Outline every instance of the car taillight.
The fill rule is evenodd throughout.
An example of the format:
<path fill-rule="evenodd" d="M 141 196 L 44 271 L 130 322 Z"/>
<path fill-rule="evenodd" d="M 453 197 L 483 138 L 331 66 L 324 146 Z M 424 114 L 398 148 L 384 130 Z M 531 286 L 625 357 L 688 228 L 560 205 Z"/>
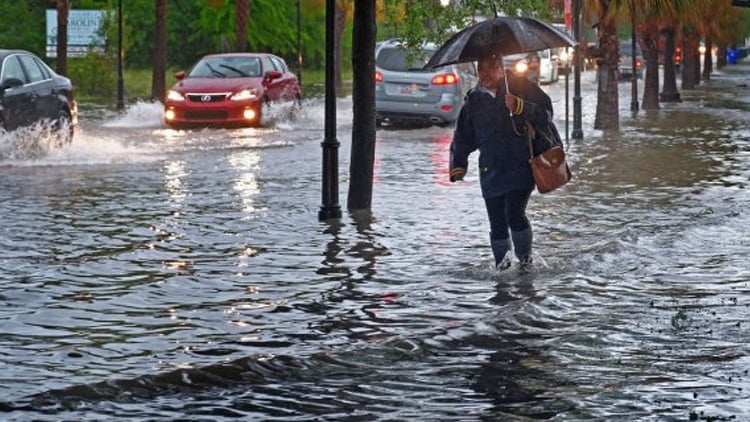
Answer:
<path fill-rule="evenodd" d="M 376 71 L 374 75 L 375 81 L 377 83 L 379 83 L 383 81 L 383 77 L 382 72 Z"/>
<path fill-rule="evenodd" d="M 432 85 L 452 85 L 457 84 L 459 79 L 457 74 L 452 73 L 444 74 L 434 76 L 431 81 Z"/>

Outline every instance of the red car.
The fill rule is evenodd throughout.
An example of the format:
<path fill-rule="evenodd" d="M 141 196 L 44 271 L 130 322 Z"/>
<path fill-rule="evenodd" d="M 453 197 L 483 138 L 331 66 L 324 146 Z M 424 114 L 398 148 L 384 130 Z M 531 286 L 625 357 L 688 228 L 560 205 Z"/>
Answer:
<path fill-rule="evenodd" d="M 202 58 L 186 73 L 182 71 L 175 74 L 178 81 L 168 93 L 165 104 L 164 115 L 165 123 L 174 129 L 189 126 L 260 126 L 264 109 L 269 103 L 301 100 L 301 91 L 297 76 L 290 72 L 284 60 L 272 54 L 258 53 L 228 53 L 207 55 Z"/>

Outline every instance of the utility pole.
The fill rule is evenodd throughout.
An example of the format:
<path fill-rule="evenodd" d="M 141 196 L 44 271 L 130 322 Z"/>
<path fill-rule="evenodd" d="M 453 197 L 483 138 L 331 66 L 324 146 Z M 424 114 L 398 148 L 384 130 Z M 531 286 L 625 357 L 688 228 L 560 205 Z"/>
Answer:
<path fill-rule="evenodd" d="M 118 110 L 124 110 L 124 90 L 123 67 L 123 27 L 122 4 L 122 0 L 118 0 L 118 42 L 117 65 L 117 106 Z"/>
<path fill-rule="evenodd" d="M 299 85 L 302 86 L 302 61 L 301 38 L 301 5 L 300 7 L 301 0 L 297 0 L 296 6 L 297 10 L 297 33 L 297 37 L 296 41 L 297 45 L 297 76 Z"/>

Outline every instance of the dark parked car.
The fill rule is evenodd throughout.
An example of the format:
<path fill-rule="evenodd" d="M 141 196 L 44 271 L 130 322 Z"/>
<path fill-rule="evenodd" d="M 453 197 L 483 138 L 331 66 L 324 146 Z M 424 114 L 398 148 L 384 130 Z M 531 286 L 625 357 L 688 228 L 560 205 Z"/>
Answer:
<path fill-rule="evenodd" d="M 381 125 L 395 125 L 409 123 L 447 125 L 454 123 L 457 118 L 467 92 L 476 84 L 478 77 L 473 63 L 463 63 L 445 66 L 432 70 L 422 68 L 437 49 L 436 45 L 429 44 L 409 50 L 398 40 L 389 40 L 378 43 L 375 53 L 375 76 L 376 124 Z"/>
<path fill-rule="evenodd" d="M 59 75 L 37 56 L 29 52 L 21 50 L 0 50 L 0 130 L 11 131 L 37 123 L 50 123 L 62 134 L 62 142 L 68 143 L 72 140 L 74 127 L 77 122 L 78 114 L 71 81 L 66 77 Z"/>
<path fill-rule="evenodd" d="M 164 115 L 165 122 L 169 127 L 178 128 L 188 126 L 260 126 L 264 108 L 273 103 L 282 102 L 298 102 L 302 96 L 297 76 L 289 70 L 284 60 L 274 55 L 265 53 L 228 53 L 207 55 L 202 58 L 187 72 L 181 71 L 175 75 L 178 81 L 168 93 L 165 104 Z"/>

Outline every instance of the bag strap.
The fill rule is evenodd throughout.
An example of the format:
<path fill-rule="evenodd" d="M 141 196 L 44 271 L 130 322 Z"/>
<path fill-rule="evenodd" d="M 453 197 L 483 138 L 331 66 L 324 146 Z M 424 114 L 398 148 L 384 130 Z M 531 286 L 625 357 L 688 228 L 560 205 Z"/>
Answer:
<path fill-rule="evenodd" d="M 530 132 L 527 127 L 527 133 L 526 133 L 528 141 L 530 156 L 530 157 L 529 161 L 533 160 L 534 156 L 533 146 L 531 133 Z"/>

